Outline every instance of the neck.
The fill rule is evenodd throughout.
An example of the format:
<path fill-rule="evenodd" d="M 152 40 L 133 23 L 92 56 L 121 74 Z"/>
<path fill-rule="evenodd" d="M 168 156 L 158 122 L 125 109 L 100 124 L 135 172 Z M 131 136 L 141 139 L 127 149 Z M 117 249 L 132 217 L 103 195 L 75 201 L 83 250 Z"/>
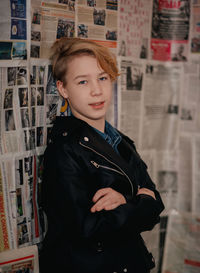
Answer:
<path fill-rule="evenodd" d="M 105 129 L 105 119 L 101 119 L 103 120 L 85 120 L 89 125 L 100 131 L 104 133 Z"/>
<path fill-rule="evenodd" d="M 91 126 L 100 131 L 104 133 L 105 129 L 105 119 L 104 117 L 100 119 L 95 120 L 95 119 L 93 120 L 85 117 L 85 118 L 80 117 L 80 116 L 75 113 L 72 112 L 73 116 L 74 116 L 79 119 L 81 119 L 86 122 Z"/>

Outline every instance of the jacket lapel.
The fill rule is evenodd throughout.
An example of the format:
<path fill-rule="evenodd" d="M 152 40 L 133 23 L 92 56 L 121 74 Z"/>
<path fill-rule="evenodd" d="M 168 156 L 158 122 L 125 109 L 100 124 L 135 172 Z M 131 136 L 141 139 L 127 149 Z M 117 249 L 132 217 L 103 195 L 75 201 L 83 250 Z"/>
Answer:
<path fill-rule="evenodd" d="M 88 126 L 87 130 L 82 131 L 80 139 L 80 145 L 81 143 L 84 147 L 85 146 L 91 150 L 91 149 L 96 153 L 112 162 L 125 172 L 126 174 L 130 179 L 133 185 L 134 183 L 133 166 L 134 165 L 130 166 L 128 161 L 127 161 L 114 150 L 112 146 L 97 133 L 93 128 L 89 127 Z M 125 144 L 123 138 L 122 140 L 122 144 L 124 149 L 126 149 L 127 148 Z M 130 149 L 128 152 L 130 153 Z"/>

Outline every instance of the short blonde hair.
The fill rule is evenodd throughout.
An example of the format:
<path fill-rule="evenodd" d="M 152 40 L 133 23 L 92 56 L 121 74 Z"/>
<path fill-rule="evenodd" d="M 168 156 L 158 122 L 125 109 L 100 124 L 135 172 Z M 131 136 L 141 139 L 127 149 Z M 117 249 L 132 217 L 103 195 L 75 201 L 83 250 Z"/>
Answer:
<path fill-rule="evenodd" d="M 103 70 L 109 75 L 112 81 L 116 80 L 117 76 L 119 76 L 115 55 L 110 52 L 108 48 L 98 44 L 95 42 L 87 39 L 75 38 L 69 38 L 63 37 L 54 43 L 51 49 L 51 53 L 52 69 L 55 80 L 61 80 L 65 86 L 67 82 L 66 83 L 67 64 L 73 57 L 81 55 L 90 55 L 95 57 Z"/>

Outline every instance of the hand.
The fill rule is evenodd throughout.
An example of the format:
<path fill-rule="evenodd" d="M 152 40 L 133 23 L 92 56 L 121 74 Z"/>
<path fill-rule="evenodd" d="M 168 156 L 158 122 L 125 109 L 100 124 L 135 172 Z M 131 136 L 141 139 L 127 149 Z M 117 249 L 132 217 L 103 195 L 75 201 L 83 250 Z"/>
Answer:
<path fill-rule="evenodd" d="M 137 195 L 144 194 L 148 195 L 152 197 L 156 200 L 156 198 L 154 192 L 152 190 L 145 188 L 139 188 L 138 191 Z"/>
<path fill-rule="evenodd" d="M 103 188 L 99 190 L 98 190 L 93 197 L 92 201 L 95 203 L 92 207 L 91 210 L 93 213 L 97 211 L 106 210 L 112 210 L 119 206 L 119 205 L 127 203 L 126 202 L 126 200 L 124 196 L 120 193 L 116 191 L 111 188 Z"/>

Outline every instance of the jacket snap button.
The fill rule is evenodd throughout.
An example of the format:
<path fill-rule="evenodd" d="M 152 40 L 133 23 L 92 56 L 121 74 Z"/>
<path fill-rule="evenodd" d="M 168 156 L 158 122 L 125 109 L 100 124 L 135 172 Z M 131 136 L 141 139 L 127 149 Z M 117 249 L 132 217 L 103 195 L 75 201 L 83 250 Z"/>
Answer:
<path fill-rule="evenodd" d="M 100 242 L 98 242 L 97 245 L 97 252 L 102 252 L 103 250 L 102 246 Z"/>
<path fill-rule="evenodd" d="M 89 138 L 88 137 L 84 137 L 84 141 L 88 142 L 89 140 Z"/>
<path fill-rule="evenodd" d="M 65 132 L 61 135 L 66 136 L 67 136 L 67 132 Z"/>

